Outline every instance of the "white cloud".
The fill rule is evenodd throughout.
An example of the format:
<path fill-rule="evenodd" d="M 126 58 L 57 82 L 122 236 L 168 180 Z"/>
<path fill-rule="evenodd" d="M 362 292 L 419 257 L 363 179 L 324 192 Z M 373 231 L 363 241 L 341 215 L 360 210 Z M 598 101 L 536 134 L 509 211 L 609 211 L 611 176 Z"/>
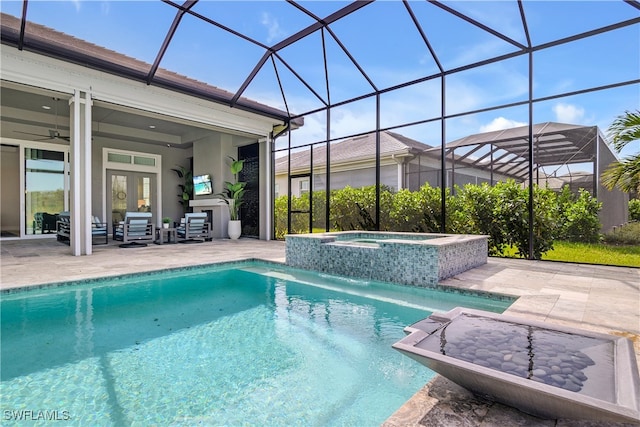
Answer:
<path fill-rule="evenodd" d="M 585 112 L 583 108 L 570 104 L 559 103 L 555 105 L 552 109 L 556 116 L 556 121 L 564 123 L 574 124 L 578 124 L 583 122 Z"/>
<path fill-rule="evenodd" d="M 507 129 L 516 127 L 525 126 L 527 123 L 517 121 L 509 119 L 502 117 L 498 117 L 493 119 L 490 123 L 480 126 L 480 132 L 488 132 Z"/>
<path fill-rule="evenodd" d="M 267 41 L 269 43 L 271 43 L 284 35 L 284 31 L 280 27 L 278 20 L 273 16 L 267 12 L 263 12 L 262 15 L 261 24 L 264 25 L 268 32 Z"/>
<path fill-rule="evenodd" d="M 76 10 L 76 12 L 79 12 L 81 8 L 81 1 L 79 0 L 72 0 L 72 2 Z"/>

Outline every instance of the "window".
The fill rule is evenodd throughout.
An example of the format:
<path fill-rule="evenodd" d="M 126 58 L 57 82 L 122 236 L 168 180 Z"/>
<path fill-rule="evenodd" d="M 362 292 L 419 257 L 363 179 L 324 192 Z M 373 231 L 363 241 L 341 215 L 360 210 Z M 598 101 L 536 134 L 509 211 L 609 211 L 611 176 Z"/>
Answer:
<path fill-rule="evenodd" d="M 302 179 L 299 183 L 299 187 L 300 193 L 301 194 L 308 192 L 309 192 L 309 180 L 307 179 L 303 180 Z"/>

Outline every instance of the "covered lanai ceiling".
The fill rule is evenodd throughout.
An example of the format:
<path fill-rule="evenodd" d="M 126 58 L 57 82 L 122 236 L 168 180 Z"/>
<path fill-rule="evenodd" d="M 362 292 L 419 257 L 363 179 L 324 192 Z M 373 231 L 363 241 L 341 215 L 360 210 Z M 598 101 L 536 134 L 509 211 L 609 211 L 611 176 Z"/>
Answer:
<path fill-rule="evenodd" d="M 524 55 L 554 46 L 637 24 L 640 20 L 640 2 L 633 0 L 597 2 L 549 2 L 509 0 L 494 2 L 424 1 L 218 1 L 190 0 L 183 2 L 45 2 L 2 1 L 2 11 L 18 19 L 16 25 L 2 26 L 2 43 L 72 61 L 154 85 L 162 86 L 221 102 L 235 107 L 275 113 L 264 104 L 295 115 L 396 89 L 412 82 L 424 81 Z M 125 54 L 130 58 L 97 56 L 91 50 L 61 44 L 59 39 L 43 37 L 41 29 L 36 23 L 85 41 Z M 186 84 L 167 70 L 196 79 L 206 85 Z M 622 75 L 621 81 L 628 83 L 632 80 Z"/>

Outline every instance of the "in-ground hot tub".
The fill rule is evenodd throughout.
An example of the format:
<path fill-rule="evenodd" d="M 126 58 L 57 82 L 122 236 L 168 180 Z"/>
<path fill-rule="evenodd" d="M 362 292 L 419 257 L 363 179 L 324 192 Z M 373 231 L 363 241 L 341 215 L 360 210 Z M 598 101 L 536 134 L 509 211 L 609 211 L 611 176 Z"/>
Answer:
<path fill-rule="evenodd" d="M 596 421 L 639 422 L 640 418 L 640 382 L 632 342 L 625 338 L 516 318 L 478 310 L 457 308 L 444 314 L 435 314 L 404 329 L 409 335 L 392 346 L 399 351 L 473 392 L 538 416 L 554 419 L 561 418 L 590 419 Z"/>
<path fill-rule="evenodd" d="M 439 281 L 486 263 L 488 252 L 487 236 L 479 235 L 457 235 L 418 233 L 349 231 L 342 232 L 286 235 L 286 263 L 291 266 L 335 274 L 366 279 L 427 287 L 437 285 Z"/>

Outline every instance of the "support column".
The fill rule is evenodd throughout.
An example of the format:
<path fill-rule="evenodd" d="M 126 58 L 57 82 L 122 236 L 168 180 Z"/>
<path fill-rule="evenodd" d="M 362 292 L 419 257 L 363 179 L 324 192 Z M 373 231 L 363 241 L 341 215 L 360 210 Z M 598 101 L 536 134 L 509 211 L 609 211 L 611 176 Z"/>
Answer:
<path fill-rule="evenodd" d="M 69 102 L 70 106 L 70 159 L 71 166 L 70 187 L 71 192 L 70 199 L 71 229 L 70 244 L 73 256 L 88 255 L 92 254 L 92 193 L 91 189 L 92 181 L 91 159 L 92 155 L 91 126 L 91 113 L 92 103 L 90 93 L 76 90 Z"/>

